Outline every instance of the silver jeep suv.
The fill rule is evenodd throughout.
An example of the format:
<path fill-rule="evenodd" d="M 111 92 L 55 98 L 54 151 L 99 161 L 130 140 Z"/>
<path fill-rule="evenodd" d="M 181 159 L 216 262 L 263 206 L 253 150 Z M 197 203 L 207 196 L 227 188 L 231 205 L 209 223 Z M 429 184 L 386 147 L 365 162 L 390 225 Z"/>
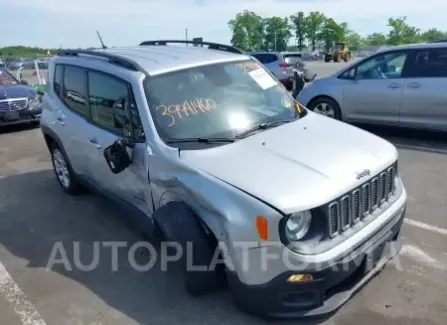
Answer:
<path fill-rule="evenodd" d="M 231 46 L 202 42 L 200 46 L 168 46 L 182 41 L 146 41 L 135 47 L 94 50 L 62 50 L 49 63 L 48 90 L 43 99 L 42 132 L 51 153 L 56 177 L 65 193 L 76 194 L 89 186 L 137 211 L 147 223 L 147 231 L 163 242 L 175 242 L 184 250 L 178 264 L 183 268 L 186 290 L 193 295 L 205 294 L 228 284 L 238 306 L 249 312 L 278 317 L 290 317 L 326 314 L 338 308 L 379 271 L 400 249 L 399 233 L 404 216 L 407 196 L 398 172 L 397 149 L 387 141 L 353 126 L 316 114 L 299 105 L 273 75 L 257 61 Z"/>

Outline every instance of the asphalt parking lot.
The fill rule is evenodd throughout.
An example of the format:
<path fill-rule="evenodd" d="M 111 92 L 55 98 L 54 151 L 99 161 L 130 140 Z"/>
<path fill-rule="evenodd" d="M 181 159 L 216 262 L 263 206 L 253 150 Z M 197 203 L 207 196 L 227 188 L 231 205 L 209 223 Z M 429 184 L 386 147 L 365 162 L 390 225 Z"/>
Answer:
<path fill-rule="evenodd" d="M 91 263 L 94 243 L 117 241 L 131 244 L 142 240 L 140 233 L 128 221 L 128 214 L 102 197 L 88 194 L 74 198 L 63 194 L 58 185 L 52 171 L 49 155 L 39 129 L 25 126 L 0 130 L 0 325 L 109 325 L 164 324 L 168 325 L 231 324 L 296 324 L 301 322 L 269 322 L 247 315 L 236 309 L 228 292 L 224 291 L 202 298 L 192 298 L 184 293 L 181 278 L 171 273 L 166 274 L 155 268 L 147 272 L 139 272 L 130 266 L 126 248 L 120 249 L 117 256 L 118 266 L 115 272 L 111 267 L 110 248 L 100 248 L 99 266 L 90 271 L 81 271 L 73 258 L 75 248 L 80 247 L 81 264 Z M 344 325 L 356 325 L 360 322 L 364 325 L 447 325 L 447 169 L 447 142 L 438 134 L 376 128 L 366 129 L 388 139 L 398 146 L 400 157 L 399 168 L 408 192 L 407 218 L 403 228 L 404 247 L 399 257 L 389 263 L 385 269 L 335 314 L 327 320 L 309 320 L 309 324 Z M 50 270 L 45 270 L 55 244 L 62 246 L 73 269 L 68 271 L 60 264 Z M 336 70 L 344 64 L 311 62 L 310 66 L 321 76 Z M 144 264 L 148 257 L 144 252 L 138 252 L 135 257 L 139 264 Z"/>

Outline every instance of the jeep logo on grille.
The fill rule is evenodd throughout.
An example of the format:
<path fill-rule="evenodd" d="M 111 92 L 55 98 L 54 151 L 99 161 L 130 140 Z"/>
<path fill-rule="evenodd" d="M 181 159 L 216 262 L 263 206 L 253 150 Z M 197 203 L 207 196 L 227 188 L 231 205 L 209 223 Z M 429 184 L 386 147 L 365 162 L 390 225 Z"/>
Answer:
<path fill-rule="evenodd" d="M 357 177 L 355 177 L 359 180 L 370 175 L 371 174 L 370 170 L 366 169 L 361 172 L 359 173 L 356 173 Z"/>

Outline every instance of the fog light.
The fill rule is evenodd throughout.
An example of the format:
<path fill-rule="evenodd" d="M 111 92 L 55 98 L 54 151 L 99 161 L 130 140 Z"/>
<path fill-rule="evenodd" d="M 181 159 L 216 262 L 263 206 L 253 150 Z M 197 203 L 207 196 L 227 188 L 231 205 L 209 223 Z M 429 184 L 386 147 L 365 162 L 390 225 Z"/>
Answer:
<path fill-rule="evenodd" d="M 291 275 L 287 280 L 287 282 L 299 282 L 313 280 L 313 276 L 310 274 L 293 274 L 295 275 Z"/>

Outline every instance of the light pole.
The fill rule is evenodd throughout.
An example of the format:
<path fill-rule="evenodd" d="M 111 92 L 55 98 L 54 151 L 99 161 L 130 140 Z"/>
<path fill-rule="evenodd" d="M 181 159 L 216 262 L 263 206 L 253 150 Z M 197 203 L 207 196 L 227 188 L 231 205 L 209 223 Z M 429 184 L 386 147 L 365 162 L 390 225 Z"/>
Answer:
<path fill-rule="evenodd" d="M 276 53 L 277 47 L 277 33 L 275 29 L 274 36 L 274 49 Z"/>
<path fill-rule="evenodd" d="M 185 32 L 185 40 L 188 41 L 188 30 L 186 27 Z M 188 46 L 188 43 L 186 43 L 186 46 Z"/>

